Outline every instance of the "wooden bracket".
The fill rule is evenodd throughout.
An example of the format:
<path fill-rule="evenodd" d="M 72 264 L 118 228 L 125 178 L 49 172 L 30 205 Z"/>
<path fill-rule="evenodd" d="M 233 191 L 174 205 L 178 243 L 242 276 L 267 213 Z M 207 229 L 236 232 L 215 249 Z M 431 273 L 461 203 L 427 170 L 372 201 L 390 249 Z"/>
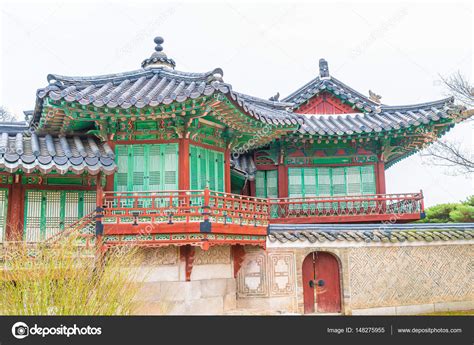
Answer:
<path fill-rule="evenodd" d="M 232 252 L 234 271 L 234 278 L 237 278 L 238 273 L 241 267 L 245 257 L 245 250 L 243 245 L 234 245 L 230 248 L 232 248 Z"/>
<path fill-rule="evenodd" d="M 186 281 L 190 281 L 191 280 L 191 276 L 195 254 L 195 247 L 190 245 L 180 246 L 180 254 L 181 260 L 185 261 L 185 269 Z"/>

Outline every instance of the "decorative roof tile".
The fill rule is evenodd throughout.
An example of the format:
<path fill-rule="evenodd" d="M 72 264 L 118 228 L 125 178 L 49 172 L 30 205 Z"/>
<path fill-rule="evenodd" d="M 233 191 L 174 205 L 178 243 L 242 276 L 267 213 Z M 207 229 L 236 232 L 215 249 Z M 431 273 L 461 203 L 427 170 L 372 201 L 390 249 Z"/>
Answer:
<path fill-rule="evenodd" d="M 305 114 L 301 114 L 302 124 L 298 130 L 299 133 L 304 134 L 321 136 L 346 135 L 350 135 L 354 133 L 386 132 L 412 126 L 416 127 L 422 124 L 427 124 L 433 121 L 437 121 L 442 118 L 449 118 L 451 113 L 457 111 L 458 107 L 454 105 L 454 98 L 450 97 L 438 101 L 407 106 L 381 106 L 379 113 L 359 113 L 339 115 Z"/>
<path fill-rule="evenodd" d="M 269 227 L 269 234 L 268 238 L 270 242 L 278 242 L 283 243 L 301 241 L 307 241 L 311 243 L 319 242 L 334 241 L 378 242 L 392 243 L 422 241 L 428 242 L 437 241 L 470 240 L 474 240 L 474 223 L 435 224 L 423 223 L 414 223 L 410 224 L 307 224 L 303 225 L 299 224 L 271 224 Z"/>
<path fill-rule="evenodd" d="M 80 174 L 86 171 L 94 175 L 100 172 L 107 174 L 111 174 L 116 170 L 115 155 L 107 143 L 101 143 L 95 138 L 89 137 L 67 136 L 56 136 L 48 135 L 40 136 L 33 132 L 29 131 L 28 127 L 22 127 L 18 124 L 16 132 L 11 131 L 11 124 L 0 124 L 0 171 L 6 171 L 11 173 L 21 170 L 26 173 L 30 173 L 37 171 L 44 173 L 55 171 L 60 174 L 64 174 L 70 171 L 76 174 Z M 18 131 L 21 127 L 22 131 Z"/>

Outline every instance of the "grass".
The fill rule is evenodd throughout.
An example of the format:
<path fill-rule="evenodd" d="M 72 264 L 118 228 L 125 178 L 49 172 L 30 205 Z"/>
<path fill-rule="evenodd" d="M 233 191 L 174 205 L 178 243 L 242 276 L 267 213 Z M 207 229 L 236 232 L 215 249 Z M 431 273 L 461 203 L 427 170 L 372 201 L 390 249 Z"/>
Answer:
<path fill-rule="evenodd" d="M 101 260 L 91 255 L 85 255 L 78 249 L 76 237 L 71 236 L 51 245 L 39 244 L 33 248 L 22 245 L 9 249 L 9 259 L 5 261 L 5 267 L 0 278 L 0 315 L 130 315 L 137 306 L 135 298 L 137 290 L 137 282 L 143 281 L 144 276 L 143 272 L 132 268 L 139 266 L 142 260 L 141 254 L 131 247 L 121 248 L 117 250 L 110 250 Z"/>

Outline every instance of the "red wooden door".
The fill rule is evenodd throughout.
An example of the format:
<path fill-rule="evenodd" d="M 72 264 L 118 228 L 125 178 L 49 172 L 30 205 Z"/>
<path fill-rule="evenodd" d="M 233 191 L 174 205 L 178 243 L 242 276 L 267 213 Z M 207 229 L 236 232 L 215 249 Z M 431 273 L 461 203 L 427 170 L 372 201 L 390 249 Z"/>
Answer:
<path fill-rule="evenodd" d="M 302 268 L 303 272 L 304 313 L 313 313 L 315 310 L 315 302 L 317 303 L 317 312 L 330 312 L 332 313 L 341 311 L 340 285 L 339 266 L 336 258 L 331 254 L 324 252 L 313 252 L 304 259 Z"/>

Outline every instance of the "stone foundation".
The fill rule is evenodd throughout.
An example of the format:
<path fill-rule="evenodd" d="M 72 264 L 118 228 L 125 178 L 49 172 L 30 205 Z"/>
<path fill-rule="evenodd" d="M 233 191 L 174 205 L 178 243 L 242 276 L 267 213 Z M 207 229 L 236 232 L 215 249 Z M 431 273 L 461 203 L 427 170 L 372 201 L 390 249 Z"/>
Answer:
<path fill-rule="evenodd" d="M 181 315 L 218 315 L 236 309 L 236 284 L 233 274 L 233 268 L 229 245 L 220 247 L 212 247 L 207 251 L 196 248 L 191 276 L 191 281 L 186 281 L 185 262 L 180 257 L 178 247 L 155 248 L 145 250 L 146 260 L 144 264 L 140 269 L 143 273 L 136 299 L 137 305 L 136 314 L 158 315 L 162 314 Z"/>

